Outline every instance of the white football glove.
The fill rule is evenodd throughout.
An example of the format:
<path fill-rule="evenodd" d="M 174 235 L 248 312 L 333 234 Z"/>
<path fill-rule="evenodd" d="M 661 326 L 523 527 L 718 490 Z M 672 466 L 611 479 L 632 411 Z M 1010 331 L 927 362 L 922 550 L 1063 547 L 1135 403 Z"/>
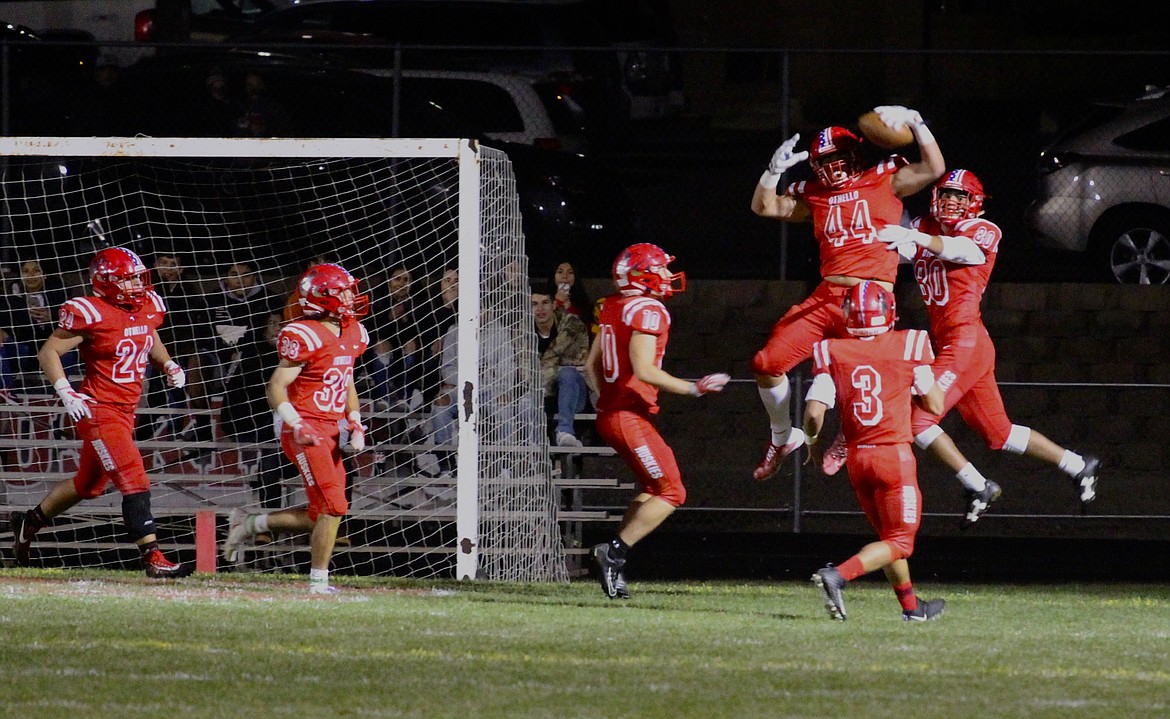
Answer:
<path fill-rule="evenodd" d="M 172 359 L 167 361 L 164 365 L 163 369 L 167 376 L 167 380 L 170 386 L 176 388 L 181 388 L 185 386 L 186 379 L 184 369 L 176 362 Z"/>
<path fill-rule="evenodd" d="M 361 416 L 357 411 L 349 413 L 347 427 L 349 435 L 348 445 L 356 452 L 362 452 L 365 448 L 365 433 L 366 429 L 361 423 Z"/>
<path fill-rule="evenodd" d="M 63 378 L 54 383 L 54 387 L 65 408 L 75 422 L 83 418 L 91 418 L 92 414 L 87 403 L 94 402 L 93 398 L 85 394 L 80 393 L 74 390 L 66 378 Z"/>
<path fill-rule="evenodd" d="M 694 382 L 692 386 L 691 394 L 695 396 L 700 396 L 714 392 L 720 392 L 730 380 L 730 376 L 725 373 L 713 373 L 705 376 Z"/>
<path fill-rule="evenodd" d="M 908 125 L 912 126 L 923 123 L 923 120 L 919 112 L 899 105 L 892 106 L 878 106 L 873 109 L 885 125 L 894 130 L 899 130 Z"/>
<path fill-rule="evenodd" d="M 902 247 L 914 244 L 924 247 L 930 246 L 932 236 L 911 228 L 890 224 L 877 231 L 877 238 L 888 245 L 888 249 L 897 250 Z"/>
<path fill-rule="evenodd" d="M 793 152 L 801 136 L 797 133 L 781 144 L 774 153 L 769 163 L 768 173 L 779 176 L 792 167 L 806 160 L 809 155 L 808 151 Z"/>

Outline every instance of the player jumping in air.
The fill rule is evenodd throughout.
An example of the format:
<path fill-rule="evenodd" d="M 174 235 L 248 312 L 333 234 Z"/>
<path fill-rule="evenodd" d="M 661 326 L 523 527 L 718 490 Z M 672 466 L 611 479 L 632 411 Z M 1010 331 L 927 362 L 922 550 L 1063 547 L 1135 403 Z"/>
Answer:
<path fill-rule="evenodd" d="M 942 410 L 934 413 L 916 407 L 912 420 L 915 442 L 952 469 L 967 491 L 969 503 L 966 519 L 973 524 L 1002 491 L 995 482 L 985 479 L 938 425 L 951 409 L 956 407 L 967 425 L 976 431 L 991 449 L 1023 454 L 1053 464 L 1073 479 L 1083 511 L 1095 500 L 1099 458 L 1067 450 L 1031 428 L 1010 422 L 995 378 L 995 347 L 982 321 L 980 303 L 992 273 L 1003 232 L 995 223 L 983 218 L 984 187 L 977 177 L 968 170 L 951 170 L 934 185 L 929 216 L 916 219 L 909 228 L 890 225 L 878 232 L 878 237 L 914 266 L 914 274 L 928 312 L 931 335 L 938 358 L 933 367 L 946 396 Z"/>
<path fill-rule="evenodd" d="M 807 152 L 795 152 L 799 134 L 781 144 L 756 187 L 750 207 L 759 216 L 790 222 L 811 222 L 819 248 L 822 282 L 806 300 L 790 309 L 773 327 L 766 345 L 752 358 L 751 367 L 769 420 L 771 437 L 762 459 L 752 474 L 757 481 L 775 474 L 783 458 L 798 448 L 804 440 L 801 429 L 792 427 L 790 385 L 785 373 L 810 356 L 812 345 L 823 338 L 846 336 L 841 310 L 842 301 L 849 288 L 865 280 L 875 281 L 888 290 L 893 289 L 898 263 L 877 239 L 877 233 L 883 226 L 900 224 L 903 211 L 902 199 L 927 187 L 945 172 L 945 161 L 931 132 L 917 112 L 897 105 L 874 108 L 890 128 L 910 127 L 917 141 L 922 160 L 912 164 L 897 154 L 866 170 L 861 161 L 861 139 L 843 127 L 828 127 L 817 134 Z M 782 195 L 776 192 L 782 173 L 807 158 L 817 180 L 792 183 Z"/>

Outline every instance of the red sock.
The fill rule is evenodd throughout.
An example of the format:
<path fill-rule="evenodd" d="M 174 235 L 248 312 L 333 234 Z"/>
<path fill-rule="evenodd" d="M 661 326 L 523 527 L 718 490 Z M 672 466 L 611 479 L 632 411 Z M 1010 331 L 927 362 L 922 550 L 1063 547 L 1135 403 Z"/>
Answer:
<path fill-rule="evenodd" d="M 904 610 L 912 610 L 916 609 L 918 605 L 918 601 L 911 581 L 902 585 L 898 585 L 893 587 L 895 593 L 901 605 Z"/>
<path fill-rule="evenodd" d="M 838 572 L 846 581 L 851 581 L 856 578 L 865 574 L 861 560 L 855 555 L 837 567 Z"/>

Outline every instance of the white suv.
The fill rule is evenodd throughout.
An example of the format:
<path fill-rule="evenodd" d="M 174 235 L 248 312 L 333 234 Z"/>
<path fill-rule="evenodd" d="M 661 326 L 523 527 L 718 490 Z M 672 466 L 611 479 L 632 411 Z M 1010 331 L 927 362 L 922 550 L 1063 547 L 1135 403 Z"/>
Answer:
<path fill-rule="evenodd" d="M 1136 99 L 1120 102 L 1098 102 L 1088 115 L 1040 153 L 1038 195 L 1026 210 L 1026 219 L 1031 235 L 1038 244 L 1088 254 L 1097 278 L 1129 284 L 1167 284 L 1170 280 L 1170 88 L 1157 88 Z"/>

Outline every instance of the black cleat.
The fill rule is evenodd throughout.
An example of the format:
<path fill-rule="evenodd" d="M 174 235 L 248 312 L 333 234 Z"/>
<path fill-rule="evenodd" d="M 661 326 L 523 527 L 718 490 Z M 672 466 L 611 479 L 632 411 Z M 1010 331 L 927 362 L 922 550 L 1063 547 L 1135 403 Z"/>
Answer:
<path fill-rule="evenodd" d="M 835 567 L 830 564 L 814 573 L 811 578 L 814 584 L 821 590 L 824 600 L 824 605 L 831 619 L 843 621 L 847 619 L 842 591 L 848 584 Z"/>
<path fill-rule="evenodd" d="M 609 556 L 610 546 L 607 542 L 593 546 L 592 554 L 599 570 L 599 580 L 604 593 L 611 599 L 617 598 L 628 599 L 629 595 L 628 589 L 624 575 L 625 560 L 616 560 Z"/>
<path fill-rule="evenodd" d="M 924 601 L 920 599 L 916 608 L 912 610 L 903 610 L 902 617 L 903 621 L 912 622 L 923 622 L 936 619 L 943 613 L 945 606 L 945 600 L 941 599 L 935 599 Z"/>
<path fill-rule="evenodd" d="M 178 564 L 170 562 L 159 549 L 152 549 L 142 558 L 146 576 L 153 579 L 181 578 L 190 575 L 193 571 L 193 567 L 189 565 Z"/>
<path fill-rule="evenodd" d="M 13 511 L 10 516 L 10 522 L 13 533 L 13 554 L 15 565 L 22 567 L 27 567 L 30 563 L 30 554 L 31 538 L 24 537 L 24 527 L 26 519 L 26 512 L 18 511 Z"/>
<path fill-rule="evenodd" d="M 974 524 L 1002 494 L 1000 486 L 995 482 L 987 480 L 984 490 L 978 491 L 967 491 L 968 509 L 965 519 L 967 525 Z"/>
<path fill-rule="evenodd" d="M 1101 460 L 1094 455 L 1083 455 L 1085 465 L 1084 469 L 1073 478 L 1078 488 L 1081 507 L 1083 513 L 1088 511 L 1088 507 L 1096 498 L 1097 476 Z"/>

